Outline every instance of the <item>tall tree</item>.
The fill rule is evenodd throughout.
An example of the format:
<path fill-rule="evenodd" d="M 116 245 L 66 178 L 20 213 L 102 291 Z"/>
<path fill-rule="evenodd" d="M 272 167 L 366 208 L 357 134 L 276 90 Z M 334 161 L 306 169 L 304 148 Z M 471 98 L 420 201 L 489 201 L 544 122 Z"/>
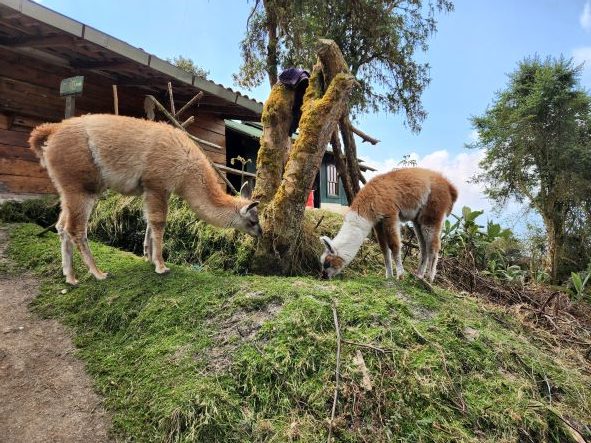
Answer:
<path fill-rule="evenodd" d="M 348 101 L 353 88 L 358 84 L 344 65 L 343 55 L 332 40 L 321 40 L 319 44 L 318 57 L 304 94 L 299 125 L 299 134 L 292 147 L 289 128 L 291 124 L 295 90 L 280 83 L 275 84 L 264 106 L 262 118 L 263 134 L 257 161 L 257 178 L 253 197 L 261 202 L 261 224 L 264 234 L 257 251 L 262 260 L 258 260 L 261 270 L 290 274 L 313 268 L 318 262 L 311 244 L 317 243 L 303 228 L 305 203 L 318 171 L 329 140 L 336 130 L 339 121 L 348 111 Z"/>
<path fill-rule="evenodd" d="M 243 63 L 235 79 L 241 86 L 249 88 L 262 84 L 266 76 L 272 86 L 276 83 L 278 69 L 293 66 L 313 66 L 316 55 L 316 42 L 319 37 L 331 39 L 340 47 L 351 73 L 357 78 L 362 87 L 355 93 L 352 100 L 354 111 L 361 112 L 382 110 L 394 113 L 401 111 L 406 112 L 406 122 L 412 130 L 418 131 L 426 113 L 421 103 L 421 95 L 429 81 L 429 64 L 415 60 L 417 50 L 427 50 L 428 40 L 436 31 L 436 13 L 454 10 L 452 0 L 359 0 L 353 1 L 331 0 L 255 0 L 247 25 L 246 35 L 241 44 Z"/>
<path fill-rule="evenodd" d="M 480 165 L 484 171 L 475 178 L 486 185 L 485 192 L 492 199 L 502 204 L 510 198 L 528 202 L 542 217 L 548 240 L 552 279 L 556 282 L 560 277 L 559 270 L 566 257 L 561 255 L 569 230 L 575 220 L 591 220 L 585 206 L 591 192 L 591 98 L 580 84 L 581 67 L 574 66 L 571 60 L 534 58 L 524 60 L 510 77 L 506 89 L 499 92 L 492 105 L 484 114 L 473 118 L 472 122 L 479 135 L 479 140 L 470 147 L 485 149 L 486 154 Z"/>

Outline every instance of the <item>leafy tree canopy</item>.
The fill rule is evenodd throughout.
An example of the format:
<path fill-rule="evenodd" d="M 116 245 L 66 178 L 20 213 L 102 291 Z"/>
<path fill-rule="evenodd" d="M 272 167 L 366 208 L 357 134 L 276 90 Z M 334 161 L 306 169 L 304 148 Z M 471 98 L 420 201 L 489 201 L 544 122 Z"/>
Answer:
<path fill-rule="evenodd" d="M 195 62 L 190 58 L 180 55 L 172 58 L 168 58 L 167 61 L 172 64 L 179 68 L 196 76 L 203 79 L 207 79 L 209 72 L 195 64 Z"/>
<path fill-rule="evenodd" d="M 473 118 L 472 122 L 479 135 L 479 140 L 469 147 L 485 149 L 485 156 L 480 165 L 483 171 L 475 178 L 486 185 L 485 192 L 492 199 L 503 205 L 509 198 L 527 202 L 543 216 L 550 247 L 552 278 L 556 280 L 561 262 L 567 259 L 571 262 L 578 253 L 565 255 L 565 247 L 577 236 L 576 244 L 583 245 L 581 227 L 588 226 L 591 219 L 589 208 L 591 189 L 591 97 L 580 85 L 581 67 L 573 64 L 572 60 L 534 57 L 521 62 L 515 72 L 510 75 L 506 89 L 498 92 L 493 103 L 484 114 Z"/>
<path fill-rule="evenodd" d="M 429 81 L 429 64 L 416 61 L 417 50 L 427 50 L 429 37 L 436 32 L 436 13 L 453 11 L 452 0 L 359 0 L 353 1 L 331 0 L 256 0 L 249 18 L 245 37 L 241 44 L 243 63 L 234 80 L 240 85 L 249 88 L 261 85 L 267 75 L 272 85 L 276 80 L 278 67 L 283 68 L 293 66 L 311 67 L 315 60 L 315 52 L 318 38 L 328 38 L 334 40 L 341 49 L 353 73 L 363 86 L 354 99 L 354 110 L 358 112 L 385 110 L 394 113 L 405 111 L 407 123 L 412 130 L 417 131 L 427 114 L 421 103 L 421 95 Z"/>
<path fill-rule="evenodd" d="M 591 176 L 591 100 L 588 94 L 580 85 L 581 67 L 574 66 L 572 61 L 562 58 L 541 60 L 537 57 L 521 62 L 516 72 L 510 75 L 507 88 L 498 93 L 493 105 L 481 116 L 473 117 L 472 122 L 479 135 L 479 140 L 469 147 L 486 149 L 486 155 L 481 164 L 483 171 L 476 179 L 486 184 L 486 193 L 492 199 L 502 204 L 512 197 L 520 201 L 526 200 L 543 213 L 545 207 L 551 207 L 562 202 L 572 201 L 589 187 Z"/>

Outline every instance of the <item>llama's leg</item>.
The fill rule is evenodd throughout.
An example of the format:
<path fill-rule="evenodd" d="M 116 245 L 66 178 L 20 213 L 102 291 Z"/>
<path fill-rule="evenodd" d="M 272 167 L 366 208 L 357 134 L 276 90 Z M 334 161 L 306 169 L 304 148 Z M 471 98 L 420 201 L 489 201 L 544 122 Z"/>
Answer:
<path fill-rule="evenodd" d="M 402 262 L 401 251 L 401 246 L 400 225 L 399 220 L 397 216 L 392 216 L 384 221 L 385 231 L 386 231 L 389 248 L 392 253 L 392 255 L 396 262 L 396 275 L 398 279 L 402 279 L 404 274 L 404 270 Z"/>
<path fill-rule="evenodd" d="M 83 260 L 94 277 L 100 280 L 107 278 L 107 274 L 98 269 L 90 249 L 87 238 L 87 226 L 89 218 L 97 198 L 96 194 L 90 194 L 82 192 L 74 192 L 61 195 L 68 210 L 68 214 L 65 225 L 65 232 L 76 246 L 81 254 Z"/>
<path fill-rule="evenodd" d="M 426 271 L 427 263 L 427 257 L 425 239 L 423 233 L 421 229 L 421 225 L 416 221 L 414 221 L 413 224 L 415 234 L 417 238 L 419 244 L 420 254 L 420 262 L 417 274 L 418 278 L 423 278 Z"/>
<path fill-rule="evenodd" d="M 58 220 L 56 224 L 56 228 L 61 240 L 61 250 L 63 274 L 66 278 L 66 283 L 73 285 L 77 285 L 78 281 L 75 277 L 72 264 L 73 252 L 73 244 L 71 238 L 65 230 L 66 219 L 68 217 L 66 209 L 62 209 Z"/>
<path fill-rule="evenodd" d="M 429 281 L 433 281 L 436 273 L 436 269 L 438 260 L 438 256 L 440 248 L 440 235 L 442 223 L 437 221 L 435 225 L 421 225 L 421 230 L 425 239 L 426 251 L 426 263 L 427 261 L 426 271 Z"/>
<path fill-rule="evenodd" d="M 144 257 L 147 261 L 152 262 L 152 247 L 153 249 L 152 240 L 152 231 L 149 222 L 147 222 L 146 231 L 143 246 L 144 253 Z"/>
<path fill-rule="evenodd" d="M 433 227 L 433 235 L 430 246 L 431 252 L 431 259 L 429 277 L 429 281 L 432 283 L 435 277 L 441 244 L 441 240 L 442 220 Z"/>
<path fill-rule="evenodd" d="M 168 194 L 160 192 L 150 191 L 144 192 L 144 199 L 146 215 L 151 235 L 151 257 L 152 261 L 155 265 L 155 269 L 156 273 L 161 274 L 171 271 L 165 265 L 162 255 L 162 248 L 164 232 L 166 222 L 168 202 Z"/>
<path fill-rule="evenodd" d="M 386 278 L 390 278 L 393 277 L 392 260 L 391 252 L 388 246 L 387 234 L 386 234 L 384 226 L 383 221 L 379 221 L 376 225 L 374 229 L 377 239 L 384 257 L 386 272 Z"/>

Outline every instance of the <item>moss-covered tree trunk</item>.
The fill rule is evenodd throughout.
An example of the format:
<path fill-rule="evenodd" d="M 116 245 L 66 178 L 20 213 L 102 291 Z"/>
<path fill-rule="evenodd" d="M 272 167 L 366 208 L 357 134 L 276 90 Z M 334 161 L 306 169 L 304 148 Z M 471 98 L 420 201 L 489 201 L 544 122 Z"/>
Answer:
<path fill-rule="evenodd" d="M 257 158 L 257 179 L 252 199 L 260 201 L 263 207 L 271 201 L 280 185 L 283 176 L 284 166 L 291 146 L 290 131 L 295 91 L 277 82 L 273 87 L 269 96 L 264 105 L 262 116 L 263 134 L 260 141 L 260 147 Z"/>
<path fill-rule="evenodd" d="M 264 234 L 260 242 L 254 267 L 259 271 L 290 273 L 298 272 L 303 261 L 309 261 L 311 257 L 303 257 L 303 246 L 306 241 L 302 228 L 306 201 L 320 166 L 326 147 L 337 127 L 338 122 L 347 108 L 347 104 L 352 88 L 357 84 L 351 73 L 337 73 L 328 79 L 324 65 L 319 54 L 319 62 L 314 68 L 304 96 L 298 136 L 290 150 L 285 167 L 283 167 L 283 157 L 278 153 L 284 153 L 285 138 L 289 139 L 289 134 L 284 133 L 283 125 L 289 128 L 291 117 L 286 122 L 278 119 L 272 124 L 270 115 L 279 115 L 280 111 L 292 108 L 287 104 L 290 99 L 293 105 L 293 94 L 289 94 L 278 86 L 274 87 L 264 109 L 264 128 L 262 142 L 267 144 L 259 155 L 264 157 L 257 162 L 257 185 L 254 196 L 263 202 L 260 216 Z M 280 184 L 275 188 L 278 171 L 282 171 Z M 323 40 L 321 49 L 327 44 Z"/>

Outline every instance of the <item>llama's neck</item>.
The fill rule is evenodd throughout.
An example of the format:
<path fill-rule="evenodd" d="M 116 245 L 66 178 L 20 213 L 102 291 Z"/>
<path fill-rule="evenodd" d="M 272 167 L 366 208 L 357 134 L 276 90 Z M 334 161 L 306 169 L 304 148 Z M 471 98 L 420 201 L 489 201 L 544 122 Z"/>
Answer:
<path fill-rule="evenodd" d="M 240 209 L 249 202 L 240 198 L 230 196 L 223 191 L 217 181 L 208 185 L 203 183 L 200 177 L 192 179 L 187 179 L 179 191 L 180 196 L 184 199 L 200 219 L 208 223 L 218 227 L 227 228 L 237 227 L 241 218 L 240 213 Z"/>
<path fill-rule="evenodd" d="M 344 218 L 344 222 L 339 232 L 332 242 L 336 249 L 339 256 L 344 259 L 346 266 L 351 262 L 359 250 L 364 240 L 370 232 L 374 224 L 373 222 L 361 216 L 355 211 L 349 209 Z"/>

